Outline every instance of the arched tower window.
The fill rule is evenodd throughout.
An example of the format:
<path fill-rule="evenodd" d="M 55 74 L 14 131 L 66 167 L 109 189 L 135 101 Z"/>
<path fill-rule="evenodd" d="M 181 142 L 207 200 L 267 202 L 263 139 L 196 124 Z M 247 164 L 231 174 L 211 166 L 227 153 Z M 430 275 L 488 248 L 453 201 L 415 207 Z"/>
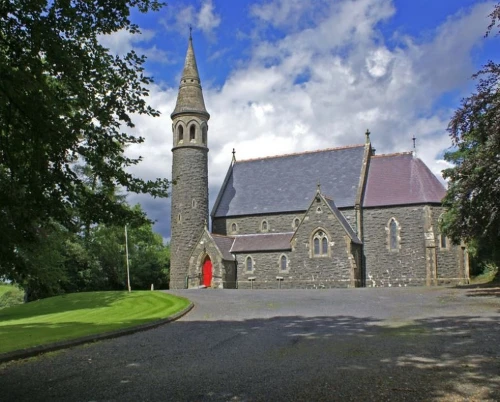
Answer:
<path fill-rule="evenodd" d="M 295 218 L 293 222 L 293 228 L 296 229 L 297 229 L 300 223 L 300 222 L 299 218 Z"/>
<path fill-rule="evenodd" d="M 328 238 L 325 232 L 321 230 L 317 230 L 319 231 L 315 232 L 312 238 L 313 248 L 313 256 L 327 256 L 329 253 L 329 247 Z"/>
<path fill-rule="evenodd" d="M 389 221 L 386 229 L 388 233 L 388 247 L 389 251 L 399 251 L 400 247 L 400 228 L 399 224 L 396 220 L 395 218 L 391 218 Z"/>
<path fill-rule="evenodd" d="M 202 142 L 205 146 L 207 143 L 207 127 L 204 125 L 202 128 Z"/>
<path fill-rule="evenodd" d="M 184 136 L 184 132 L 183 127 L 181 124 L 178 128 L 178 142 L 183 142 Z"/>
<path fill-rule="evenodd" d="M 247 256 L 245 260 L 245 268 L 247 272 L 251 272 L 253 271 L 254 265 L 253 260 L 251 256 Z"/>
<path fill-rule="evenodd" d="M 263 232 L 267 232 L 269 229 L 269 225 L 267 221 L 265 220 L 264 219 L 261 223 L 261 229 Z"/>
<path fill-rule="evenodd" d="M 193 123 L 190 127 L 190 140 L 191 142 L 195 141 L 195 135 L 196 129 L 194 124 Z"/>

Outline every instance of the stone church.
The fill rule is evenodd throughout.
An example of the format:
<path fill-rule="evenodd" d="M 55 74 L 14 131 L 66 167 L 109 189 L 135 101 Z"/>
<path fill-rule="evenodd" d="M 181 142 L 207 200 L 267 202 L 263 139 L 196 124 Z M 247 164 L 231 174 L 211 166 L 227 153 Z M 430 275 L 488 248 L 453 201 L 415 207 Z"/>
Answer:
<path fill-rule="evenodd" d="M 315 288 L 432 285 L 463 283 L 468 281 L 468 257 L 465 245 L 454 246 L 439 230 L 439 222 L 443 209 L 441 201 L 445 194 L 444 187 L 424 163 L 411 152 L 376 155 L 367 130 L 362 144 L 301 153 L 245 160 L 233 159 L 211 213 L 211 232 L 209 228 L 208 193 L 208 123 L 210 116 L 206 109 L 192 41 L 190 37 L 176 105 L 172 115 L 173 144 L 170 288 Z"/>

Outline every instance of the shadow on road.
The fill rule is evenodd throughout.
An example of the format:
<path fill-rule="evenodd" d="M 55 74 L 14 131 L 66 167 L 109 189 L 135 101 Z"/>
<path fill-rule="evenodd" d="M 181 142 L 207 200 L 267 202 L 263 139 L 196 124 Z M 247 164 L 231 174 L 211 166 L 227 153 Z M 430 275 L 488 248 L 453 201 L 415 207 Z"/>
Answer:
<path fill-rule="evenodd" d="M 437 400 L 500 400 L 499 318 L 478 316 L 445 316 L 409 321 L 377 320 L 369 317 L 337 316 L 302 317 L 295 316 L 237 321 L 181 321 L 150 331 L 96 344 L 85 348 L 75 348 L 64 354 L 6 367 L 0 370 L 0 388 L 9 400 L 42 400 L 168 400 L 198 401 L 311 400 Z M 50 372 L 50 378 L 32 374 Z"/>

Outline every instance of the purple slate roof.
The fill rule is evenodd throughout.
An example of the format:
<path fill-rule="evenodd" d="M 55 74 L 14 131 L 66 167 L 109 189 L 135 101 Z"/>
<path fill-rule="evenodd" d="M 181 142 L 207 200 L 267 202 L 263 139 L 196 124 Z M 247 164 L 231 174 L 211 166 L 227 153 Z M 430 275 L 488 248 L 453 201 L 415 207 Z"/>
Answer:
<path fill-rule="evenodd" d="M 354 206 L 358 189 L 364 158 L 365 144 L 343 147 L 249 160 L 237 161 L 231 166 L 215 203 L 212 213 L 212 217 L 220 217 L 289 212 L 294 211 L 305 211 L 310 204 L 311 196 L 314 192 L 319 181 L 324 192 L 334 197 L 338 208 Z"/>
<path fill-rule="evenodd" d="M 291 249 L 290 241 L 294 233 L 295 232 L 288 232 L 284 233 L 254 234 L 252 234 L 235 236 L 235 239 L 232 247 L 230 253 L 248 252 L 257 251 L 261 252 L 266 251 L 289 250 Z"/>
<path fill-rule="evenodd" d="M 412 152 L 404 153 L 372 156 L 370 163 L 366 188 L 363 206 L 366 207 L 416 204 L 425 203 L 440 203 L 446 192 L 444 187 L 437 178 L 430 170 L 420 159 L 413 157 Z"/>
<path fill-rule="evenodd" d="M 234 237 L 225 236 L 214 234 L 212 233 L 211 235 L 214 241 L 221 252 L 224 260 L 226 260 L 233 261 L 234 259 L 230 251 L 232 246 L 234 242 Z"/>

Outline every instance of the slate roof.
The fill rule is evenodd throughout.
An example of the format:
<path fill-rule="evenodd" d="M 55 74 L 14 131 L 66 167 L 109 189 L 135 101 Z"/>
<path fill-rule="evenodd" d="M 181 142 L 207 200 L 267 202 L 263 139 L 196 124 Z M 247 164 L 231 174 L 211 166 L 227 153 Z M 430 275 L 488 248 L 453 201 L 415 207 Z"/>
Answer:
<path fill-rule="evenodd" d="M 302 211 L 307 210 L 319 180 L 323 193 L 333 196 L 339 208 L 354 206 L 361 173 L 365 146 L 361 145 L 353 146 L 258 159 L 238 161 L 233 164 L 228 173 L 212 212 L 212 217 L 238 216 L 243 215 Z"/>
<path fill-rule="evenodd" d="M 224 236 L 211 233 L 211 235 L 217 247 L 218 247 L 222 254 L 224 260 L 234 261 L 234 258 L 231 253 L 230 250 L 234 242 L 234 237 Z"/>
<path fill-rule="evenodd" d="M 367 207 L 429 203 L 440 203 L 446 192 L 445 188 L 437 178 L 430 170 L 420 159 L 413 157 L 412 152 L 404 153 L 373 156 L 370 163 L 363 206 Z"/>
<path fill-rule="evenodd" d="M 345 230 L 352 240 L 354 242 L 358 244 L 362 244 L 361 240 L 360 240 L 351 226 L 346 219 L 344 215 L 340 212 L 336 206 L 334 201 L 331 199 L 325 197 L 325 199 L 328 204 L 344 228 Z"/>
<path fill-rule="evenodd" d="M 294 233 L 295 232 L 287 232 L 285 233 L 253 234 L 235 236 L 234 242 L 230 251 L 232 253 L 260 251 L 259 252 L 267 251 L 290 250 L 291 246 L 290 241 Z"/>

